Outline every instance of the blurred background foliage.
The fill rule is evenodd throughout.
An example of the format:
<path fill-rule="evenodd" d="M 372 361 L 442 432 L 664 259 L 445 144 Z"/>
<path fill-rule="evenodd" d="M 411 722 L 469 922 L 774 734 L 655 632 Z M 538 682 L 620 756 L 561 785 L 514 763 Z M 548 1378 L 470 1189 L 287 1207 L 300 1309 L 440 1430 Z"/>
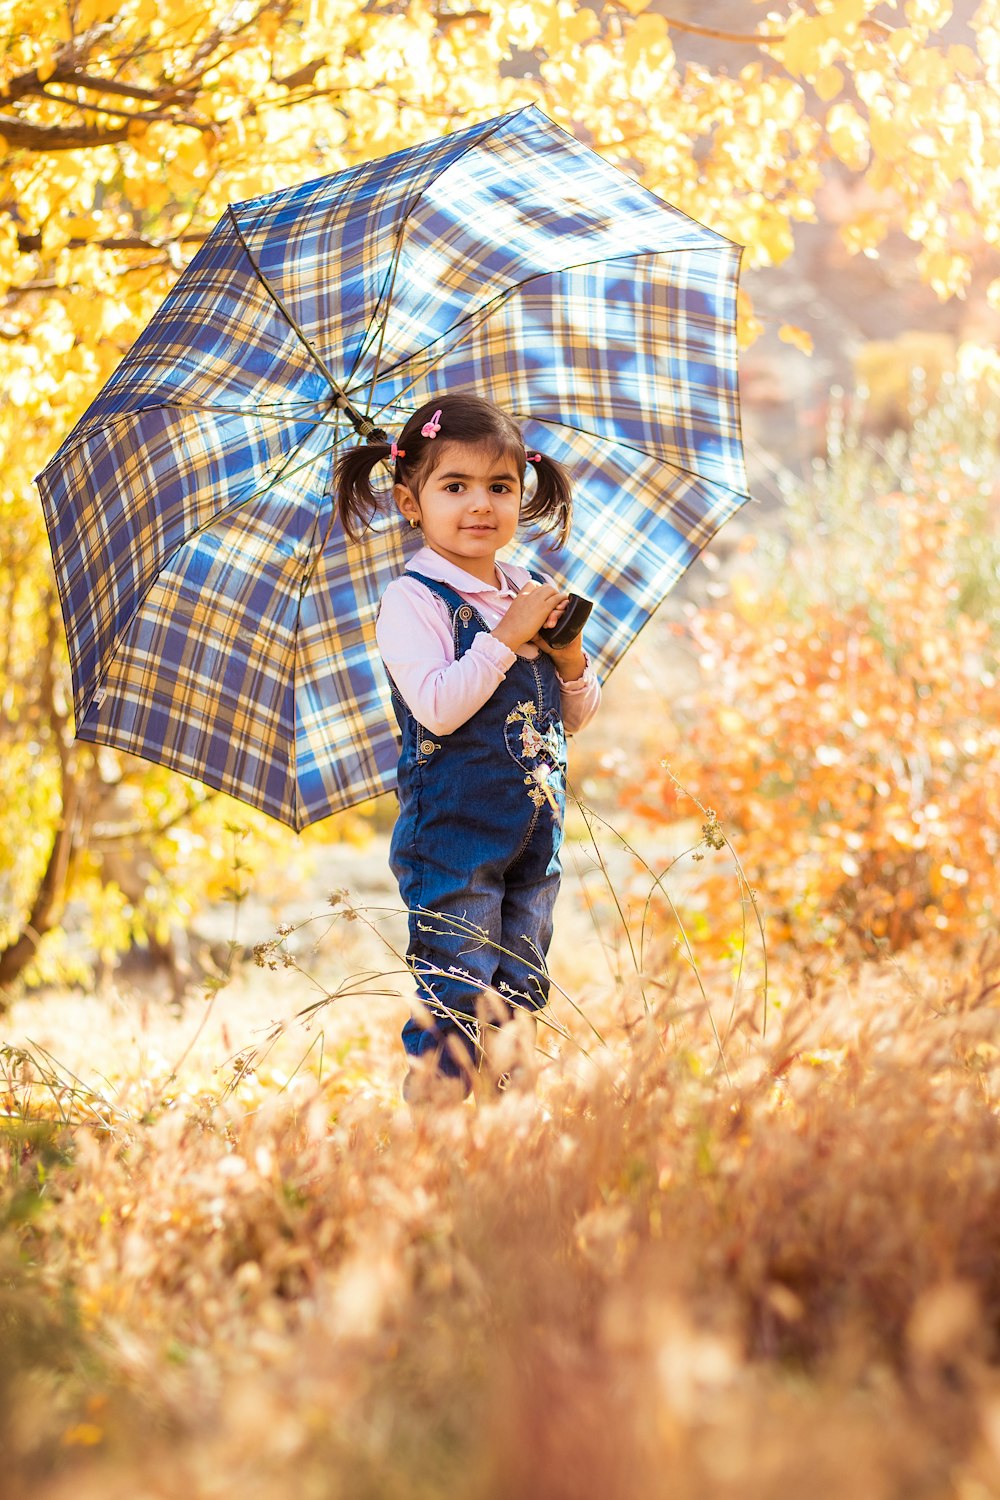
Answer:
<path fill-rule="evenodd" d="M 928 408 L 914 390 L 913 427 L 882 440 L 863 430 L 864 401 L 842 401 L 832 413 L 826 455 L 806 483 L 788 486 L 783 525 L 747 539 L 732 568 L 724 601 L 692 611 L 686 626 L 698 655 L 700 680 L 692 693 L 671 705 L 661 755 L 626 794 L 648 821 L 691 812 L 689 793 L 718 812 L 769 915 L 768 938 L 807 950 L 835 945 L 841 955 L 900 948 L 916 939 L 959 949 L 995 930 L 998 916 L 996 870 L 1000 846 L 1000 726 L 996 715 L 1000 603 L 1000 363 L 971 348 Z M 696 905 L 700 934 L 731 946 L 742 930 L 742 916 L 733 910 L 731 873 L 719 864 L 700 882 Z"/>
<path fill-rule="evenodd" d="M 684 1 L 608 0 L 590 7 L 563 0 L 354 0 L 206 1 L 0 0 L 0 997 L 15 983 L 92 978 L 91 964 L 66 937 L 67 920 L 106 963 L 136 942 L 172 952 L 207 905 L 238 892 L 257 867 L 303 856 L 325 840 L 361 836 L 371 808 L 295 837 L 251 811 L 155 767 L 74 742 L 63 631 L 33 478 L 90 402 L 229 201 L 317 176 L 532 101 L 676 205 L 747 246 L 747 266 L 779 265 L 793 250 L 795 226 L 813 221 L 822 184 L 850 182 L 853 194 L 839 224 L 845 254 L 875 257 L 888 239 L 902 237 L 918 274 L 942 300 L 975 289 L 987 308 L 1000 306 L 1000 0 L 967 6 L 959 24 L 948 0 L 784 0 L 771 8 L 742 6 L 736 32 L 705 24 Z M 913 841 L 891 857 L 845 841 L 914 821 L 877 791 L 862 819 L 826 805 L 862 785 L 859 756 L 878 754 L 870 722 L 842 744 L 826 734 L 846 690 L 827 674 L 816 734 L 799 738 L 793 761 L 836 751 L 825 795 L 769 845 L 773 870 L 799 871 L 807 843 L 837 825 L 842 906 L 897 931 L 861 886 L 893 891 L 910 868 L 918 890 L 905 926 L 955 931 L 954 897 L 978 892 L 978 855 L 940 859 Z M 729 655 L 714 676 L 761 670 L 762 641 L 778 620 L 802 661 L 793 669 L 812 683 L 818 608 L 832 614 L 819 638 L 871 644 L 871 671 L 885 697 L 894 671 L 936 693 L 949 668 L 905 647 L 896 596 L 877 605 L 862 563 L 855 596 L 775 598 L 774 607 L 704 627 L 707 652 Z M 927 627 L 963 631 L 962 662 L 979 660 L 990 626 L 986 554 L 953 538 L 955 598 L 924 600 Z M 891 451 L 912 477 L 869 509 L 903 570 L 919 568 L 916 518 L 941 531 L 929 471 L 898 447 Z M 724 804 L 741 830 L 789 772 L 784 745 L 757 786 L 752 757 L 730 773 Z M 952 736 L 953 793 L 934 791 L 943 817 L 976 756 L 949 718 L 934 733 Z M 828 894 L 829 878 L 801 901 L 782 895 L 789 933 L 811 922 Z M 953 713 L 979 711 L 984 685 L 963 667 Z M 848 525 L 867 525 L 831 479 L 821 502 Z M 742 299 L 742 340 L 749 345 L 762 327 L 749 298 Z M 782 321 L 779 337 L 795 350 L 810 347 L 809 331 Z M 963 829 L 982 805 L 968 787 L 960 799 Z M 971 504 L 971 484 L 958 462 L 951 492 Z M 918 700 L 914 732 L 931 734 L 928 703 Z M 791 506 L 792 549 L 807 544 Z M 817 569 L 832 590 L 837 567 Z"/>

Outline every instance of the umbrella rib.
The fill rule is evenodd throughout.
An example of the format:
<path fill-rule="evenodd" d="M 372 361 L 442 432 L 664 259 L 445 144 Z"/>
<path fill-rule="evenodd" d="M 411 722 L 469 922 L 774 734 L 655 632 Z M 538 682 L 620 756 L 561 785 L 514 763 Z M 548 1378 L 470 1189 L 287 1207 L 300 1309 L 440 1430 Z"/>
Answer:
<path fill-rule="evenodd" d="M 533 107 L 528 105 L 515 112 L 498 118 L 491 128 L 475 136 L 442 172 L 438 172 L 427 182 L 415 189 L 401 214 L 396 246 L 393 252 L 393 259 L 387 277 L 389 284 L 389 295 L 379 341 L 380 350 L 391 303 L 391 290 L 394 283 L 398 260 L 409 219 L 429 188 L 468 155 L 481 147 L 515 118 Z M 373 335 L 363 340 L 348 379 L 348 384 L 371 345 Z M 371 321 L 374 325 L 385 291 L 384 285 Z"/>
<path fill-rule="evenodd" d="M 166 410 L 220 412 L 236 415 L 254 415 L 266 406 L 277 406 L 286 403 L 262 403 L 249 407 L 245 407 L 178 401 L 158 401 L 145 406 L 118 412 L 104 420 L 98 428 L 76 435 L 76 428 L 68 437 L 50 462 L 54 463 L 56 458 L 65 458 L 82 444 L 99 434 L 108 432 L 116 423 L 134 419 L 152 411 Z M 325 405 L 321 402 L 303 402 L 299 403 L 307 409 Z M 288 406 L 297 404 L 289 401 Z"/>
<path fill-rule="evenodd" d="M 646 460 L 652 456 L 645 450 L 635 445 L 590 430 L 569 422 L 541 417 L 534 413 L 511 413 L 523 421 L 534 421 L 549 427 L 562 427 L 599 442 L 611 442 L 617 447 L 636 454 Z M 708 478 L 683 465 L 664 458 L 657 458 L 661 463 L 675 473 L 735 496 L 745 496 L 747 492 Z M 380 415 L 390 404 L 394 404 L 424 375 L 445 357 L 455 346 L 451 345 L 430 363 L 424 366 L 420 372 L 410 383 L 395 394 L 391 401 L 377 409 L 376 415 Z"/>
<path fill-rule="evenodd" d="M 374 424 L 354 408 L 348 397 L 280 295 L 265 275 L 249 246 L 230 203 L 227 207 L 227 213 L 246 256 L 257 277 L 289 325 L 296 334 L 329 384 L 334 394 L 336 405 L 343 410 L 360 436 L 366 436 L 374 430 Z"/>
<path fill-rule="evenodd" d="M 688 246 L 676 251 L 633 252 L 628 255 L 578 263 L 561 268 L 558 272 L 540 272 L 505 289 L 484 306 L 461 320 L 434 342 L 442 342 L 464 322 L 468 325 L 461 337 L 449 343 L 432 359 L 424 363 L 417 374 L 373 413 L 380 416 L 390 405 L 396 404 L 422 378 L 460 345 L 467 342 L 500 307 L 526 285 L 547 275 L 562 275 L 569 271 L 583 269 L 591 265 L 603 265 L 620 260 L 635 260 L 662 254 L 688 253 L 705 246 Z M 662 458 L 663 463 L 676 473 L 686 475 L 701 483 L 711 484 L 734 495 L 746 493 L 708 478 L 680 464 Z M 608 437 L 572 423 L 543 418 L 531 413 L 521 420 L 534 420 L 549 426 L 560 426 L 600 441 L 609 441 Z M 615 445 L 648 458 L 650 454 L 635 445 L 614 438 Z M 405 358 L 383 373 L 385 379 L 408 362 Z M 376 382 L 374 376 L 368 399 L 369 412 Z M 421 353 L 434 346 L 429 345 Z"/>
<path fill-rule="evenodd" d="M 651 455 L 645 450 L 633 444 L 595 432 L 573 423 L 539 416 L 533 412 L 528 414 L 511 413 L 523 421 L 534 421 L 549 427 L 562 427 L 599 442 L 612 442 L 615 446 L 648 459 Z M 661 457 L 659 462 L 679 475 L 685 475 L 699 483 L 711 485 L 735 496 L 744 495 L 748 493 L 707 477 L 681 464 Z M 409 384 L 394 394 L 392 400 L 376 410 L 376 415 L 380 415 L 391 404 L 395 404 L 422 377 L 455 348 L 450 344 L 435 360 L 425 365 Z"/>
<path fill-rule="evenodd" d="M 595 261 L 586 261 L 563 267 L 556 271 L 544 271 L 506 288 L 482 308 L 470 313 L 416 354 L 407 355 L 381 374 L 383 379 L 390 377 L 394 372 L 448 337 L 465 322 L 469 326 L 457 343 L 463 343 L 508 299 L 524 286 L 547 275 L 562 275 L 570 271 L 583 269 L 590 265 L 600 265 L 619 260 L 637 260 L 656 255 L 691 253 L 696 250 L 706 249 L 710 246 L 686 246 L 668 251 L 632 252 L 624 256 L 608 257 Z M 227 211 L 233 219 L 235 230 L 257 276 L 284 316 L 307 348 L 335 392 L 337 406 L 345 412 L 361 436 L 375 429 L 369 417 L 362 417 L 352 405 L 347 394 L 339 387 L 323 361 L 258 266 L 232 213 L 231 204 Z M 422 366 L 420 371 L 406 386 L 376 410 L 378 415 L 392 405 L 456 346 L 453 342 L 445 348 L 441 354 Z M 207 406 L 200 407 L 194 403 L 174 402 L 162 402 L 142 409 L 147 410 L 164 409 L 175 406 L 185 409 L 221 410 L 243 412 L 248 408 Z M 60 451 L 64 456 L 93 434 L 84 434 L 74 441 L 71 433 Z M 134 410 L 117 414 L 97 430 L 105 431 L 113 422 L 135 416 Z M 407 210 L 408 215 L 412 210 L 412 204 Z M 399 246 L 403 244 L 401 232 Z M 387 306 L 386 321 L 390 310 Z M 362 349 L 359 359 L 364 356 Z M 302 403 L 316 405 L 322 403 Z"/>
<path fill-rule="evenodd" d="M 464 324 L 470 325 L 457 343 L 462 343 L 506 301 L 523 288 L 547 276 L 560 276 L 592 266 L 612 264 L 619 261 L 635 261 L 657 256 L 686 254 L 716 248 L 708 245 L 679 246 L 675 249 L 632 252 L 618 256 L 606 256 L 553 269 L 539 271 L 505 288 L 487 303 L 458 320 L 449 328 L 415 354 L 407 355 L 383 372 L 383 378 L 387 378 L 436 344 L 448 339 Z M 427 365 L 421 374 L 438 363 L 443 354 Z M 386 402 L 377 412 L 384 411 L 391 402 Z M 456 347 L 454 343 L 448 346 L 447 352 Z M 421 376 L 417 375 L 412 382 L 411 387 Z"/>
<path fill-rule="evenodd" d="M 462 337 L 444 346 L 436 356 L 422 364 L 420 369 L 407 384 L 394 393 L 391 399 L 376 409 L 375 415 L 381 415 L 390 405 L 394 405 L 423 378 L 458 347 L 467 342 L 497 308 L 501 302 L 510 298 L 519 289 L 516 285 L 501 294 L 483 309 L 479 310 L 482 315 L 478 323 L 471 320 L 478 314 L 470 314 L 467 320 L 468 326 Z M 403 360 L 384 373 L 385 379 L 406 364 L 408 360 Z M 425 353 L 427 349 L 433 347 L 433 343 L 420 352 Z M 448 335 L 441 335 L 442 340 Z M 417 356 L 409 356 L 411 360 Z"/>
<path fill-rule="evenodd" d="M 547 427 L 563 428 L 602 443 L 611 443 L 616 447 L 635 453 L 647 459 L 654 455 L 635 444 L 622 441 L 567 421 L 544 417 L 532 412 L 527 414 L 511 413 L 520 420 L 536 422 Z M 747 493 L 707 477 L 683 465 L 664 458 L 656 459 L 672 471 L 737 496 Z"/>
<path fill-rule="evenodd" d="M 106 656 L 106 664 L 98 681 L 98 685 L 104 678 L 124 638 L 163 571 L 171 565 L 183 549 L 192 539 L 245 506 L 262 497 L 280 480 L 289 477 L 319 458 L 325 457 L 336 448 L 336 444 L 289 470 L 283 466 L 263 487 L 215 512 L 206 522 L 188 532 L 170 554 L 158 566 Z M 321 424 L 317 422 L 313 426 L 307 437 Z M 290 453 L 286 459 L 286 463 L 292 458 Z"/>
<path fill-rule="evenodd" d="M 346 382 L 348 388 L 360 364 L 367 354 L 375 337 L 375 330 L 380 310 L 386 298 L 385 311 L 379 330 L 379 349 L 381 349 L 391 304 L 391 297 L 406 229 L 408 216 L 412 209 L 410 204 L 402 216 L 390 262 L 370 323 L 357 353 Z"/>
<path fill-rule="evenodd" d="M 328 404 L 324 401 L 303 400 L 298 401 L 278 402 L 256 402 L 251 406 L 234 406 L 218 403 L 207 403 L 179 400 L 158 403 L 157 406 L 164 409 L 192 410 L 225 413 L 237 415 L 257 415 L 263 411 L 266 419 L 279 420 L 288 409 L 297 408 L 307 411 L 319 408 L 326 409 Z M 146 407 L 139 410 L 151 410 L 157 407 Z M 123 415 L 134 415 L 138 413 L 127 413 Z"/>
<path fill-rule="evenodd" d="M 391 270 L 385 295 L 385 310 L 378 336 L 378 345 L 375 353 L 372 377 L 365 405 L 369 412 L 378 378 L 380 363 L 389 316 L 391 310 L 394 285 L 406 229 L 406 218 L 403 218 L 392 258 Z"/>
<path fill-rule="evenodd" d="M 322 539 L 310 556 L 308 566 L 301 580 L 296 608 L 291 650 L 292 698 L 291 770 L 293 826 L 297 833 L 301 831 L 300 823 L 299 788 L 297 767 L 298 747 L 296 728 L 296 674 L 302 605 L 306 592 L 310 588 L 337 512 L 338 507 L 334 504 L 331 508 L 329 521 Z M 342 436 L 339 432 L 334 442 L 314 457 L 326 458 L 334 453 L 346 434 Z M 339 426 L 339 414 L 335 414 L 335 426 Z"/>
<path fill-rule="evenodd" d="M 235 509 L 259 499 L 265 495 L 278 483 L 288 479 L 319 460 L 329 457 L 339 445 L 343 438 L 337 437 L 330 446 L 310 455 L 292 468 L 281 468 L 260 488 L 248 496 L 222 511 L 218 512 L 206 526 L 213 524 L 215 520 L 227 514 L 230 509 Z M 310 431 L 315 431 L 318 427 L 328 425 L 322 422 L 317 422 Z M 301 448 L 301 442 L 295 451 Z M 188 535 L 198 534 L 193 532 Z"/>

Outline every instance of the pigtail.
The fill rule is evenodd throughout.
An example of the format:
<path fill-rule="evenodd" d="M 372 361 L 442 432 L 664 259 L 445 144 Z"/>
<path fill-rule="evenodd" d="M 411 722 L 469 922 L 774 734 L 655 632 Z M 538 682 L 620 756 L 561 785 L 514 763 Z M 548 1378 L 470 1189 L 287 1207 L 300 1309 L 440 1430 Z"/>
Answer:
<path fill-rule="evenodd" d="M 392 452 L 391 444 L 387 441 L 366 444 L 344 450 L 337 462 L 334 477 L 334 502 L 345 533 L 351 541 L 357 542 L 380 508 L 380 497 L 373 487 L 370 477 L 376 465 L 390 460 Z"/>
<path fill-rule="evenodd" d="M 534 467 L 536 475 L 536 489 L 521 507 L 521 522 L 535 522 L 543 532 L 554 533 L 553 547 L 563 547 L 568 540 L 572 515 L 572 494 L 570 477 L 563 465 L 543 454 L 528 451 L 528 460 Z"/>

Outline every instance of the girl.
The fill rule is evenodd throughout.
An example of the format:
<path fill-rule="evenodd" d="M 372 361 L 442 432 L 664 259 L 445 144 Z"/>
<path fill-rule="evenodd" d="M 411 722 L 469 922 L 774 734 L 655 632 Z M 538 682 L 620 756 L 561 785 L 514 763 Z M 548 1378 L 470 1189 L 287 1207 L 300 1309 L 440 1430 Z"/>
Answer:
<path fill-rule="evenodd" d="M 548 1000 L 546 958 L 559 883 L 565 782 L 565 737 L 588 723 L 598 708 L 600 689 L 578 637 L 558 651 L 547 646 L 537 631 L 556 622 L 569 600 L 551 581 L 495 558 L 525 521 L 566 538 L 570 519 L 570 487 L 565 469 L 538 452 L 527 453 L 518 425 L 495 405 L 467 394 L 429 402 L 409 419 L 397 440 L 347 450 L 337 465 L 336 496 L 345 531 L 354 538 L 378 507 L 370 473 L 386 459 L 393 467 L 393 499 L 424 544 L 383 594 L 376 631 L 402 736 L 398 776 L 399 809 L 389 859 L 409 914 L 408 963 L 416 978 L 420 1005 L 402 1029 L 403 1045 L 413 1061 L 402 1090 L 408 1100 L 470 1092 L 481 1051 L 478 1025 L 485 990 L 502 999 L 501 1019 L 510 1019 L 516 1006 L 534 1012 Z M 534 492 L 524 499 L 524 479 L 529 461 L 535 472 Z"/>

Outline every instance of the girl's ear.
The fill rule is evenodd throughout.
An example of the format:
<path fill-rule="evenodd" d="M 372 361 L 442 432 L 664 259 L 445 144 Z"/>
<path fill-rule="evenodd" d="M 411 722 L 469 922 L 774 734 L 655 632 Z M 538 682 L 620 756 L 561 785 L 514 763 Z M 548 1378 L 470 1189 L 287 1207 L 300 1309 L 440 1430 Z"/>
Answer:
<path fill-rule="evenodd" d="M 407 485 L 398 483 L 393 486 L 393 496 L 397 507 L 402 516 L 409 521 L 420 521 L 420 510 L 417 500 Z"/>

